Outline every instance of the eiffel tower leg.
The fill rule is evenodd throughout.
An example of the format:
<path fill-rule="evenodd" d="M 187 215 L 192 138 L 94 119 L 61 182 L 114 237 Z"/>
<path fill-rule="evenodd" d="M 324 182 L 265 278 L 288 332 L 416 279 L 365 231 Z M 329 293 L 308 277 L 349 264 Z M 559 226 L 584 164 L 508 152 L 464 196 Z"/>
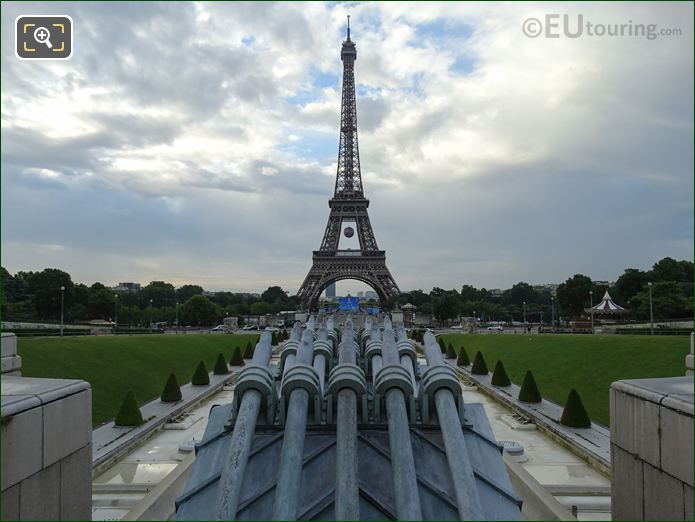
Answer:
<path fill-rule="evenodd" d="M 297 294 L 305 308 L 313 311 L 318 309 L 319 298 L 323 290 L 332 283 L 344 279 L 351 279 L 364 282 L 376 291 L 382 304 L 390 297 L 399 294 L 399 289 L 395 282 L 386 265 L 384 255 L 371 256 L 326 256 L 319 251 L 315 252 L 312 266 Z"/>

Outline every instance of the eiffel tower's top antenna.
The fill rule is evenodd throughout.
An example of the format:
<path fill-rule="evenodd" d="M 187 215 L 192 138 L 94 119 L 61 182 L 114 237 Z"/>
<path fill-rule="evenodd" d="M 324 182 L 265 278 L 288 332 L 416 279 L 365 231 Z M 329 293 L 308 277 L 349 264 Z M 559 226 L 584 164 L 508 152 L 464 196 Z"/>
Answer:
<path fill-rule="evenodd" d="M 350 41 L 350 15 L 347 15 L 347 41 Z"/>

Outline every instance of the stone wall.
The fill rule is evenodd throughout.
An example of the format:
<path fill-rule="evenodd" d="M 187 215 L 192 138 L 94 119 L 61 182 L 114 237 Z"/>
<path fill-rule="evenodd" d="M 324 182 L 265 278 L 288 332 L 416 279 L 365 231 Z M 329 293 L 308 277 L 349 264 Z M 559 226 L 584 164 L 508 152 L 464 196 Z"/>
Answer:
<path fill-rule="evenodd" d="M 610 391 L 612 476 L 612 508 L 613 520 L 693 520 L 693 377 L 625 380 L 613 383 Z"/>
<path fill-rule="evenodd" d="M 2 447 L 2 488 L 0 500 L 3 520 L 90 520 L 91 515 L 91 389 L 87 382 L 74 380 L 28 378 L 8 373 L 2 375 L 1 388 Z M 2 334 L 3 372 L 6 354 L 16 350 L 16 339 L 13 334 Z"/>
<path fill-rule="evenodd" d="M 17 353 L 17 348 L 16 335 L 12 333 L 2 333 L 1 354 L 1 366 L 3 375 L 21 375 L 21 358 Z"/>

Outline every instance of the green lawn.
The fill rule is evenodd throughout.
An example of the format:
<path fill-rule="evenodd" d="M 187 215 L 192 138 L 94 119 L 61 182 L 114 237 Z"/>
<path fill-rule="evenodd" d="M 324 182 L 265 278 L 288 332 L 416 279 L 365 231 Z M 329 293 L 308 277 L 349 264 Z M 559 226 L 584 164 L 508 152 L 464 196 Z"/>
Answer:
<path fill-rule="evenodd" d="M 491 372 L 497 360 L 501 359 L 512 381 L 520 385 L 526 371 L 531 369 L 544 397 L 564 405 L 570 389 L 576 387 L 591 418 L 604 425 L 609 426 L 609 389 L 612 382 L 623 379 L 680 376 L 685 374 L 685 357 L 689 350 L 689 338 L 684 336 L 571 335 L 553 334 L 531 335 L 496 334 L 446 334 L 442 336 L 447 345 L 450 341 L 456 350 L 463 344 L 472 361 L 477 351 L 481 351 Z"/>
<path fill-rule="evenodd" d="M 18 338 L 18 351 L 22 358 L 22 375 L 29 377 L 72 378 L 89 381 L 92 388 L 93 412 L 93 425 L 99 425 L 115 417 L 122 400 L 128 390 L 133 389 L 140 404 L 146 402 L 160 395 L 169 374 L 173 372 L 181 385 L 190 381 L 199 360 L 204 360 L 209 372 L 213 369 L 217 355 L 222 352 L 228 361 L 235 346 L 245 347 L 248 341 L 256 343 L 259 335 L 250 334 L 214 335 L 198 334 L 176 335 L 160 335 L 108 336 L 22 338 Z"/>

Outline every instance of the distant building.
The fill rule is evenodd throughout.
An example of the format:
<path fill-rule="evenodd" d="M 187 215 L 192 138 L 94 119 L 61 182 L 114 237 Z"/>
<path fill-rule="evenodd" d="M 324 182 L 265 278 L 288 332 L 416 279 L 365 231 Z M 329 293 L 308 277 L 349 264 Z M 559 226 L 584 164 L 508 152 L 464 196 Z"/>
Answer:
<path fill-rule="evenodd" d="M 501 297 L 503 293 L 504 292 L 500 289 L 496 288 L 494 289 L 490 289 L 488 290 L 491 296 L 494 297 Z"/>
<path fill-rule="evenodd" d="M 365 297 L 365 293 L 362 291 L 358 291 L 355 296 L 361 299 Z"/>
<path fill-rule="evenodd" d="M 325 297 L 328 298 L 335 298 L 336 296 L 336 283 L 334 282 L 327 287 L 326 288 L 325 293 Z"/>
<path fill-rule="evenodd" d="M 123 293 L 128 292 L 137 292 L 141 290 L 141 284 L 134 282 L 120 282 L 117 286 L 113 288 L 114 291 Z"/>
<path fill-rule="evenodd" d="M 533 285 L 533 287 L 532 287 L 535 291 L 540 293 L 548 291 L 552 296 L 556 296 L 559 284 L 552 283 L 554 284 L 543 284 Z"/>
<path fill-rule="evenodd" d="M 371 290 L 369 291 L 364 292 L 364 295 L 365 299 L 374 299 L 374 300 L 378 299 L 378 295 L 377 292 Z"/>
<path fill-rule="evenodd" d="M 214 297 L 216 292 L 212 291 L 203 290 L 203 296 L 208 297 Z"/>

